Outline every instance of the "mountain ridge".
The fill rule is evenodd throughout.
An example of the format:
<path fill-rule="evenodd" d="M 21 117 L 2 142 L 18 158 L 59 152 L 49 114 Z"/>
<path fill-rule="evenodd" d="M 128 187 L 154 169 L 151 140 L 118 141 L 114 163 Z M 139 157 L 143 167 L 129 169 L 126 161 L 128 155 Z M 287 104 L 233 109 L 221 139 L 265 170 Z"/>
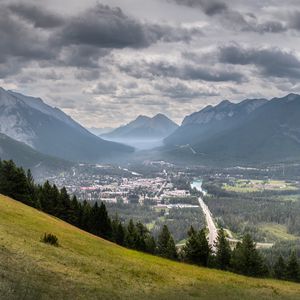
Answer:
<path fill-rule="evenodd" d="M 109 139 L 124 139 L 128 138 L 133 139 L 161 139 L 167 136 L 173 132 L 178 126 L 176 123 L 163 114 L 160 113 L 152 117 L 141 115 L 140 114 L 137 118 L 125 125 L 117 128 L 111 132 L 101 136 Z"/>
<path fill-rule="evenodd" d="M 51 107 L 38 98 L 30 97 L 0 89 L 0 131 L 10 137 L 18 141 L 25 143 L 39 152 L 64 159 L 83 162 L 97 162 L 113 158 L 115 156 L 126 155 L 134 150 L 131 147 L 112 142 L 106 141 L 94 135 L 60 110 Z"/>
<path fill-rule="evenodd" d="M 216 127 L 218 130 L 213 131 L 212 128 L 207 128 L 197 137 L 200 137 L 187 145 L 191 148 L 169 144 L 166 151 L 172 155 L 179 155 L 178 151 L 182 154 L 184 151 L 186 156 L 195 161 L 203 163 L 207 162 L 212 163 L 246 164 L 273 163 L 300 160 L 300 96 L 296 94 L 290 94 L 281 98 L 274 98 L 264 103 L 244 117 L 240 122 L 236 122 L 232 124 L 221 123 L 223 128 Z M 194 152 L 193 154 L 184 150 L 192 148 Z M 199 130 L 199 127 L 193 127 Z"/>

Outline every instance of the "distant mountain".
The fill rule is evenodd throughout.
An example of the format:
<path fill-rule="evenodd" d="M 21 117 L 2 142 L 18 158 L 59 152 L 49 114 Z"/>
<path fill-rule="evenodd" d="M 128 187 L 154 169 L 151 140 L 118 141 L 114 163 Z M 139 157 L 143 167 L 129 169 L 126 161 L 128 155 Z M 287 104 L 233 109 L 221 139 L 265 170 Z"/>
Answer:
<path fill-rule="evenodd" d="M 203 163 L 207 163 L 216 162 L 220 164 L 244 164 L 273 163 L 300 160 L 300 96 L 295 94 L 291 94 L 281 98 L 275 98 L 260 105 L 246 115 L 239 113 L 243 116 L 239 121 L 231 122 L 221 122 L 224 126 L 224 130 L 207 131 L 206 134 L 200 134 L 200 139 L 189 140 L 189 145 L 183 145 L 173 146 L 169 143 L 167 153 L 172 156 L 178 157 L 178 155 Z M 215 124 L 221 121 L 214 121 Z"/>
<path fill-rule="evenodd" d="M 133 151 L 131 147 L 111 142 L 105 141 L 94 135 L 88 131 L 60 110 L 56 108 L 53 108 L 46 104 L 39 98 L 28 97 L 11 91 L 6 91 L 0 87 L 0 132 L 18 141 L 25 143 L 39 152 L 64 159 L 75 161 L 92 162 L 96 162 Z"/>
<path fill-rule="evenodd" d="M 73 164 L 67 161 L 49 156 L 38 152 L 24 143 L 16 141 L 5 135 L 0 133 L 0 160 L 8 160 L 12 159 L 16 164 L 21 166 L 26 169 L 30 168 L 33 172 L 38 169 L 38 170 L 42 170 L 53 171 L 71 167 Z"/>
<path fill-rule="evenodd" d="M 194 113 L 184 119 L 181 126 L 172 134 L 164 140 L 166 145 L 182 145 L 198 143 L 216 134 L 237 126 L 243 122 L 245 118 L 255 110 L 267 102 L 266 99 L 248 99 L 236 104 L 232 103 L 227 100 L 222 101 L 221 103 L 214 107 L 210 105 L 206 107 L 202 110 Z"/>
<path fill-rule="evenodd" d="M 163 114 L 158 114 L 151 118 L 146 116 L 142 116 L 142 115 L 138 117 L 133 121 L 124 126 L 118 128 L 107 134 L 103 135 L 103 138 L 112 139 L 141 139 L 145 140 L 150 139 L 162 139 L 168 136 L 178 128 L 178 125 L 171 120 Z"/>
<path fill-rule="evenodd" d="M 114 128 L 108 127 L 99 128 L 97 127 L 90 127 L 92 128 L 87 128 L 89 132 L 90 131 L 93 134 L 97 136 L 101 136 L 102 135 L 110 132 L 114 130 Z"/>

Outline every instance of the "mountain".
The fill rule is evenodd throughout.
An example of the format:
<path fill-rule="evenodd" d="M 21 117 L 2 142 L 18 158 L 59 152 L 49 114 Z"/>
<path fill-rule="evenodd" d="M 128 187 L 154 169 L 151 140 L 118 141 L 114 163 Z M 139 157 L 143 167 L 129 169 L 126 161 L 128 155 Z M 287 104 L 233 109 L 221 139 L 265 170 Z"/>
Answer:
<path fill-rule="evenodd" d="M 19 165 L 26 169 L 32 169 L 33 173 L 36 173 L 40 171 L 55 171 L 60 170 L 71 167 L 73 164 L 67 161 L 46 155 L 38 152 L 24 143 L 16 141 L 5 135 L 0 133 L 0 160 L 8 160 L 12 159 Z"/>
<path fill-rule="evenodd" d="M 198 140 L 190 141 L 189 149 L 181 147 L 171 147 L 169 150 L 172 155 L 178 156 L 180 152 L 185 152 L 186 155 L 200 162 L 213 162 L 231 164 L 250 164 L 275 163 L 300 160 L 300 96 L 295 94 L 290 94 L 282 98 L 275 98 L 261 105 L 247 115 L 243 115 L 240 121 L 233 124 L 231 121 L 229 126 L 224 122 L 224 130 L 219 130 L 207 135 L 203 139 L 203 134 Z"/>
<path fill-rule="evenodd" d="M 17 93 L 0 88 L 0 132 L 16 140 L 26 144 L 38 151 L 45 154 L 73 161 L 96 162 L 125 154 L 133 151 L 133 149 L 127 146 L 111 142 L 106 141 L 92 134 L 59 109 L 53 108 L 46 104 L 39 98 L 28 97 Z"/>
<path fill-rule="evenodd" d="M 176 262 L 140 252 L 129 250 L 85 232 L 53 217 L 6 197 L 0 195 L 0 260 L 1 264 L 0 273 L 0 299 L 146 299 L 224 299 L 241 299 L 245 300 L 256 299 L 290 300 L 299 299 L 300 285 L 296 283 L 284 282 L 277 280 L 250 278 L 226 272 Z M 39 241 L 44 233 L 51 233 L 57 236 L 60 247 L 56 247 L 45 244 Z"/>
<path fill-rule="evenodd" d="M 214 107 L 210 105 L 198 112 L 192 114 L 184 119 L 181 126 L 172 134 L 163 141 L 167 145 L 179 145 L 194 144 L 195 141 L 200 142 L 213 135 L 237 126 L 243 122 L 248 115 L 267 102 L 267 99 L 248 99 L 236 104 L 226 100 L 222 101 L 221 103 Z"/>
<path fill-rule="evenodd" d="M 114 128 L 108 127 L 99 128 L 97 127 L 90 127 L 92 128 L 87 128 L 91 133 L 97 136 L 101 136 L 102 135 L 110 132 L 114 130 Z"/>
<path fill-rule="evenodd" d="M 106 138 L 121 139 L 161 139 L 171 134 L 179 126 L 163 114 L 158 114 L 151 118 L 146 116 L 140 115 L 133 121 L 124 126 L 118 128 L 107 134 L 102 136 Z"/>

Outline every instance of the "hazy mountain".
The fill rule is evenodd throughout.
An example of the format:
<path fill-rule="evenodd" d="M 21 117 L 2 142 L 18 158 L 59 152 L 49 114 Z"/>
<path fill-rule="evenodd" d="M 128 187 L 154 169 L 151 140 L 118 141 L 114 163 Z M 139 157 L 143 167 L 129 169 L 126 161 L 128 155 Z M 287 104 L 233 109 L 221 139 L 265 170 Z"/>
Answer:
<path fill-rule="evenodd" d="M 90 127 L 92 128 L 87 128 L 91 133 L 95 135 L 100 136 L 104 134 L 108 133 L 114 130 L 114 128 L 108 127 L 99 128 L 97 127 Z"/>
<path fill-rule="evenodd" d="M 232 164 L 241 163 L 271 163 L 287 161 L 300 160 L 300 96 L 295 94 L 291 94 L 281 98 L 275 98 L 261 105 L 246 116 L 234 126 L 229 127 L 225 130 L 219 131 L 201 140 L 195 140 L 189 144 L 189 148 L 185 147 L 173 147 L 169 153 L 176 156 L 180 153 L 184 152 L 186 156 L 193 157 L 194 160 L 204 162 L 212 161 L 222 163 L 224 162 Z"/>
<path fill-rule="evenodd" d="M 111 138 L 116 139 L 116 138 L 121 139 L 161 139 L 169 135 L 176 130 L 176 128 L 179 126 L 163 114 L 158 114 L 152 118 L 145 116 L 139 116 L 133 121 L 124 126 L 118 128 L 107 134 L 103 135 L 103 137 L 111 139 Z"/>
<path fill-rule="evenodd" d="M 29 97 L 0 88 L 0 131 L 10 137 L 18 141 L 23 142 L 40 152 L 53 156 L 59 157 L 67 160 L 80 161 L 97 162 L 104 159 L 108 159 L 116 155 L 127 153 L 133 151 L 130 147 L 111 142 L 105 141 L 94 135 L 88 131 L 60 110 L 56 108 L 53 108 L 46 104 L 39 98 Z"/>
<path fill-rule="evenodd" d="M 24 143 L 16 141 L 5 135 L 0 133 L 0 159 L 3 160 L 10 160 L 10 159 L 14 160 L 16 164 L 21 166 L 27 169 L 28 167 L 34 171 L 37 169 L 42 170 L 56 170 L 70 167 L 73 164 L 67 161 L 49 156 L 38 152 Z"/>
<path fill-rule="evenodd" d="M 255 110 L 267 102 L 267 99 L 248 99 L 236 104 L 225 100 L 216 106 L 208 106 L 200 111 L 192 114 L 184 119 L 181 126 L 172 134 L 164 140 L 166 145 L 180 145 L 193 144 L 209 138 L 213 135 L 237 126 L 243 122 L 245 118 Z"/>

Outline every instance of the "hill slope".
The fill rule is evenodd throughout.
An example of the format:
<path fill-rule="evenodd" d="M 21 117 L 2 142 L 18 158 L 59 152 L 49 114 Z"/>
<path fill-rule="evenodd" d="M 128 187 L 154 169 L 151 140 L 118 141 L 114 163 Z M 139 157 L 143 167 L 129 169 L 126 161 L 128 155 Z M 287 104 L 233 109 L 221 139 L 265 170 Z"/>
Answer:
<path fill-rule="evenodd" d="M 133 149 L 127 146 L 111 142 L 105 141 L 89 132 L 84 128 L 60 110 L 52 107 L 46 104 L 39 98 L 29 97 L 0 88 L 0 132 L 18 141 L 23 142 L 30 146 L 36 150 L 45 154 L 73 161 L 96 162 L 133 151 Z"/>
<path fill-rule="evenodd" d="M 260 299 L 289 299 L 293 300 L 300 299 L 300 285 L 272 280 L 253 279 L 224 272 L 206 269 L 169 261 L 164 259 L 125 249 L 84 232 L 61 221 L 6 197 L 0 196 L 0 299 L 149 299 Z M 58 248 L 41 243 L 39 239 L 44 232 L 49 232 L 57 235 L 61 244 Z"/>
<path fill-rule="evenodd" d="M 27 145 L 25 143 L 19 142 L 5 135 L 0 133 L 0 160 L 8 160 L 13 159 L 16 163 L 24 168 L 33 170 L 33 172 L 38 169 L 55 170 L 71 167 L 72 163 L 64 160 L 53 157 L 40 153 Z"/>

